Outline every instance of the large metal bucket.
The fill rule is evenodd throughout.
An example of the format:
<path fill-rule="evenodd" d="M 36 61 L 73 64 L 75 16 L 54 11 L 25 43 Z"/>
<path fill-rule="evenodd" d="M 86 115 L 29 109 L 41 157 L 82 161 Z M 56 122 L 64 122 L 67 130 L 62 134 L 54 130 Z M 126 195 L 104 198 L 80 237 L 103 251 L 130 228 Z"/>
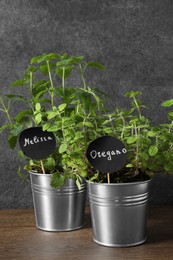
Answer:
<path fill-rule="evenodd" d="M 66 231 L 75 230 L 83 227 L 84 225 L 85 208 L 86 196 L 86 185 L 85 180 L 81 186 L 81 190 L 78 190 L 74 180 L 68 179 L 65 184 L 61 189 L 55 189 L 50 186 L 51 176 L 50 174 L 36 174 L 31 172 L 30 174 L 31 182 L 31 186 L 32 190 L 34 207 L 36 223 L 37 228 L 47 231 Z"/>
<path fill-rule="evenodd" d="M 89 183 L 88 186 L 89 199 L 90 203 L 91 217 L 93 229 L 93 240 L 97 243 L 105 246 L 116 247 L 134 246 L 143 243 L 146 239 L 147 212 L 148 198 L 149 193 L 150 179 L 149 181 L 129 183 L 109 184 Z"/>

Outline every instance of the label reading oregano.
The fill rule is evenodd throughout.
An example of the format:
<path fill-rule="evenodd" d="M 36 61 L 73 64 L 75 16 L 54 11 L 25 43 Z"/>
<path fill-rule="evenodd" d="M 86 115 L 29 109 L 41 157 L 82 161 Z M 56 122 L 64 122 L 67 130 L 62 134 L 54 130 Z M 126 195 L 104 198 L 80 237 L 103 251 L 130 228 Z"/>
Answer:
<path fill-rule="evenodd" d="M 116 138 L 114 137 L 108 136 L 104 136 L 96 139 L 89 144 L 86 155 L 88 160 L 93 167 L 97 170 L 103 173 L 113 173 L 119 170 L 124 167 L 127 162 L 127 151 L 123 143 Z"/>
<path fill-rule="evenodd" d="M 51 132 L 43 131 L 41 127 L 34 127 L 26 129 L 20 134 L 19 139 L 19 144 L 24 154 L 30 158 L 36 160 L 40 160 L 45 158 L 49 156 L 55 149 L 56 145 L 56 141 L 53 133 Z"/>

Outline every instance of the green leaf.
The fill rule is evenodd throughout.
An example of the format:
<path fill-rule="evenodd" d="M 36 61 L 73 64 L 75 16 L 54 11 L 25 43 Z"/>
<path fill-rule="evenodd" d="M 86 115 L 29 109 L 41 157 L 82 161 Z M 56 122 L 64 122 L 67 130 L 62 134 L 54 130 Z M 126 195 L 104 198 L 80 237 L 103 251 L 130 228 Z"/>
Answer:
<path fill-rule="evenodd" d="M 30 182 L 28 178 L 28 175 L 26 175 L 22 174 L 20 167 L 19 166 L 17 173 L 20 179 L 26 181 Z"/>
<path fill-rule="evenodd" d="M 77 97 L 80 101 L 81 99 L 81 102 L 87 111 L 88 110 L 92 108 L 92 105 L 94 105 L 95 108 L 95 104 L 93 104 L 92 97 L 92 93 L 91 92 L 89 93 L 83 89 L 77 89 L 76 94 L 75 92 L 76 99 Z"/>
<path fill-rule="evenodd" d="M 125 96 L 128 97 L 132 98 L 141 94 L 141 92 L 137 91 L 129 91 L 131 92 L 127 92 L 126 91 Z"/>
<path fill-rule="evenodd" d="M 11 134 L 14 136 L 18 136 L 21 132 L 23 128 L 23 126 L 21 125 L 14 125 L 13 129 L 11 130 Z"/>
<path fill-rule="evenodd" d="M 94 125 L 90 122 L 84 122 L 83 124 L 86 126 L 93 128 L 94 128 Z"/>
<path fill-rule="evenodd" d="M 52 118 L 56 117 L 57 113 L 53 111 L 51 111 L 47 112 L 48 117 L 47 115 L 48 120 L 52 119 Z"/>
<path fill-rule="evenodd" d="M 77 63 L 77 64 L 81 63 L 84 59 L 84 56 L 72 56 L 71 58 L 73 62 L 73 63 Z"/>
<path fill-rule="evenodd" d="M 88 173 L 87 169 L 88 171 L 87 167 L 84 166 L 83 168 L 85 169 L 81 170 L 80 175 L 81 176 L 85 178 L 86 178 Z"/>
<path fill-rule="evenodd" d="M 47 54 L 45 53 L 39 56 L 33 57 L 30 62 L 30 64 L 39 63 L 46 62 L 44 61 L 49 61 L 53 59 L 60 59 L 61 57 L 61 55 L 55 53 L 51 53 Z"/>
<path fill-rule="evenodd" d="M 40 70 L 43 74 L 48 75 L 49 72 L 47 63 L 45 64 L 44 64 L 40 66 Z M 54 67 L 56 64 L 57 63 L 49 63 L 50 69 Z"/>
<path fill-rule="evenodd" d="M 33 96 L 35 96 L 39 93 L 46 90 L 47 92 L 47 89 L 50 85 L 50 81 L 42 80 L 41 81 L 37 81 L 33 86 L 32 88 L 32 92 Z"/>
<path fill-rule="evenodd" d="M 111 135 L 113 132 L 113 131 L 112 127 L 107 127 L 103 129 L 104 132 Z M 98 130 L 97 128 L 96 131 Z"/>
<path fill-rule="evenodd" d="M 172 119 L 173 116 L 173 112 L 169 112 L 168 114 Z"/>
<path fill-rule="evenodd" d="M 26 100 L 23 96 L 15 94 L 7 94 L 9 95 L 4 95 L 9 99 L 19 99 Z"/>
<path fill-rule="evenodd" d="M 57 62 L 56 65 L 58 67 L 66 67 L 70 65 L 76 64 L 80 64 L 84 58 L 83 56 L 74 56 L 68 57 L 66 53 L 65 56 L 64 54 L 61 58 L 61 61 Z"/>
<path fill-rule="evenodd" d="M 81 184 L 79 180 L 77 178 L 76 183 L 76 184 L 79 190 L 81 189 Z"/>
<path fill-rule="evenodd" d="M 0 127 L 0 135 L 4 130 L 12 128 L 11 127 L 11 125 L 9 124 L 5 124 L 7 125 L 2 125 L 4 126 Z"/>
<path fill-rule="evenodd" d="M 33 99 L 34 103 L 38 102 L 40 97 L 44 95 L 44 93 L 48 92 L 47 91 L 46 88 L 45 90 L 38 92 Z"/>
<path fill-rule="evenodd" d="M 79 131 L 75 132 L 75 138 L 76 140 L 82 138 L 83 136 L 83 132 L 82 131 Z M 72 139 L 73 139 L 73 138 L 72 137 Z"/>
<path fill-rule="evenodd" d="M 48 75 L 49 71 L 48 73 L 48 68 L 47 64 L 42 64 L 44 65 L 41 65 L 39 69 L 40 69 L 40 70 L 43 74 Z"/>
<path fill-rule="evenodd" d="M 127 144 L 131 144 L 137 141 L 138 137 L 133 136 L 135 137 L 132 136 L 130 137 L 128 137 L 127 140 Z"/>
<path fill-rule="evenodd" d="M 68 104 L 64 103 L 58 106 L 58 109 L 60 112 L 64 110 L 67 105 Z"/>
<path fill-rule="evenodd" d="M 153 145 L 151 147 L 150 145 L 148 152 L 150 156 L 152 156 L 156 155 L 158 151 L 158 147 Z"/>
<path fill-rule="evenodd" d="M 42 119 L 42 115 L 43 114 L 40 113 L 36 114 L 35 119 L 35 120 L 37 124 L 41 123 Z"/>
<path fill-rule="evenodd" d="M 28 72 L 32 72 L 33 73 L 37 71 L 37 67 L 33 66 L 28 66 L 28 70 L 27 68 Z"/>
<path fill-rule="evenodd" d="M 26 116 L 22 117 L 22 119 L 18 122 L 21 124 L 26 128 L 29 128 L 33 126 L 33 122 L 31 118 Z"/>
<path fill-rule="evenodd" d="M 36 100 L 40 102 L 38 103 L 51 103 L 51 100 L 47 98 L 42 98 L 44 99 L 40 99 Z"/>
<path fill-rule="evenodd" d="M 101 124 L 103 125 L 110 124 L 111 120 L 106 120 Z"/>
<path fill-rule="evenodd" d="M 55 132 L 61 129 L 61 127 L 57 125 L 53 125 L 55 126 L 51 126 L 46 130 L 50 132 Z"/>
<path fill-rule="evenodd" d="M 59 152 L 60 154 L 66 151 L 67 149 L 67 145 L 65 144 L 61 144 L 59 148 Z"/>
<path fill-rule="evenodd" d="M 32 171 L 32 166 L 30 165 L 25 165 L 24 167 L 24 171 L 25 170 L 29 172 Z"/>
<path fill-rule="evenodd" d="M 41 63 L 45 61 L 46 61 L 47 55 L 48 54 L 43 53 L 42 55 L 34 57 L 31 59 L 30 64 L 37 63 Z"/>
<path fill-rule="evenodd" d="M 35 107 L 36 111 L 40 111 L 41 110 L 41 106 L 40 103 L 36 103 Z"/>
<path fill-rule="evenodd" d="M 18 86 L 24 86 L 25 84 L 25 80 L 24 79 L 21 79 L 17 80 L 11 83 L 11 86 L 15 87 Z"/>
<path fill-rule="evenodd" d="M 23 159 L 27 159 L 26 158 L 22 150 L 20 150 L 18 151 L 18 155 L 21 159 L 25 160 Z"/>
<path fill-rule="evenodd" d="M 16 145 L 17 141 L 17 136 L 15 136 L 11 135 L 8 139 L 8 143 L 11 149 L 14 149 Z"/>
<path fill-rule="evenodd" d="M 19 112 L 15 119 L 16 122 L 21 122 L 22 118 L 26 115 L 31 115 L 32 113 L 32 111 L 30 110 L 25 110 L 20 112 Z"/>
<path fill-rule="evenodd" d="M 69 76 L 74 67 L 73 65 L 71 66 L 67 66 L 65 67 L 64 76 L 65 79 Z M 56 70 L 56 75 L 60 76 L 62 79 L 63 74 L 63 70 L 62 67 L 57 67 Z"/>
<path fill-rule="evenodd" d="M 51 171 L 52 170 L 54 169 L 56 163 L 55 162 L 54 158 L 52 157 L 48 157 L 50 158 L 47 158 L 45 163 L 44 164 L 44 165 L 47 169 Z"/>
<path fill-rule="evenodd" d="M 156 133 L 153 131 L 148 131 L 147 135 L 150 137 L 154 137 Z"/>
<path fill-rule="evenodd" d="M 107 68 L 105 66 L 100 63 L 96 62 L 87 62 L 86 66 L 88 67 L 95 68 L 100 70 L 104 70 Z"/>
<path fill-rule="evenodd" d="M 98 181 L 99 177 L 99 172 L 97 172 L 89 179 L 88 183 L 89 181 L 89 183 L 94 181 Z"/>
<path fill-rule="evenodd" d="M 42 128 L 44 132 L 45 131 L 48 130 L 51 125 L 50 123 L 45 123 L 47 124 L 44 124 Z"/>
<path fill-rule="evenodd" d="M 57 68 L 58 67 L 62 67 L 67 66 L 72 64 L 72 59 L 71 58 L 67 58 L 69 59 L 62 60 L 56 63 Z"/>
<path fill-rule="evenodd" d="M 81 184 L 80 179 L 82 178 L 79 179 L 78 177 L 76 180 L 76 184 L 79 190 L 81 190 Z"/>
<path fill-rule="evenodd" d="M 130 168 L 134 167 L 134 165 L 130 163 L 126 165 L 126 168 Z"/>
<path fill-rule="evenodd" d="M 167 100 L 161 103 L 161 106 L 165 107 L 169 107 L 173 105 L 173 99 L 169 99 L 171 100 Z"/>
<path fill-rule="evenodd" d="M 60 188 L 65 184 L 65 180 L 66 180 L 65 176 L 59 173 L 60 172 L 56 172 L 52 175 L 51 180 L 51 186 L 54 188 Z"/>
<path fill-rule="evenodd" d="M 145 152 L 141 152 L 140 154 L 141 158 L 142 158 L 147 161 L 149 158 L 148 153 Z"/>
<path fill-rule="evenodd" d="M 53 59 L 60 59 L 61 57 L 61 55 L 59 54 L 54 53 L 50 53 L 46 55 L 45 58 L 46 61 L 49 61 Z"/>

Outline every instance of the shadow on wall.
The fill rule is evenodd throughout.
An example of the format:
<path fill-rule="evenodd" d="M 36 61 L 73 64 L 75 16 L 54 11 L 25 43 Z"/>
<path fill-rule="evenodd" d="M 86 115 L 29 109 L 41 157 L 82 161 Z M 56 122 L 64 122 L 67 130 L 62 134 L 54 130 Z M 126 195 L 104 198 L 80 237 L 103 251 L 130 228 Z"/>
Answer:
<path fill-rule="evenodd" d="M 151 185 L 151 189 L 150 204 L 155 205 L 166 205 L 173 204 L 173 175 L 163 174 L 157 173 L 159 174 L 156 174 L 152 181 Z"/>

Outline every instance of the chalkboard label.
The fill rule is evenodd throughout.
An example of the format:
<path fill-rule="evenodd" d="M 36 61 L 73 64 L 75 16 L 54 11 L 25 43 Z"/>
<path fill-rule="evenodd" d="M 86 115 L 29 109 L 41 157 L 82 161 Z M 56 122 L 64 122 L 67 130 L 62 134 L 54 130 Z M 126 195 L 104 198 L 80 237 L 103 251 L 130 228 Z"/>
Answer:
<path fill-rule="evenodd" d="M 56 144 L 55 138 L 53 133 L 51 132 L 43 131 L 41 127 L 33 127 L 31 128 L 26 129 L 20 134 L 19 139 L 19 144 L 24 154 L 32 159 L 37 160 L 43 159 L 47 157 L 55 150 Z"/>
<path fill-rule="evenodd" d="M 108 136 L 104 136 L 96 139 L 89 144 L 86 155 L 88 160 L 93 167 L 97 170 L 103 173 L 113 173 L 119 170 L 124 167 L 124 166 L 127 162 L 127 151 L 123 143 L 114 137 Z"/>

